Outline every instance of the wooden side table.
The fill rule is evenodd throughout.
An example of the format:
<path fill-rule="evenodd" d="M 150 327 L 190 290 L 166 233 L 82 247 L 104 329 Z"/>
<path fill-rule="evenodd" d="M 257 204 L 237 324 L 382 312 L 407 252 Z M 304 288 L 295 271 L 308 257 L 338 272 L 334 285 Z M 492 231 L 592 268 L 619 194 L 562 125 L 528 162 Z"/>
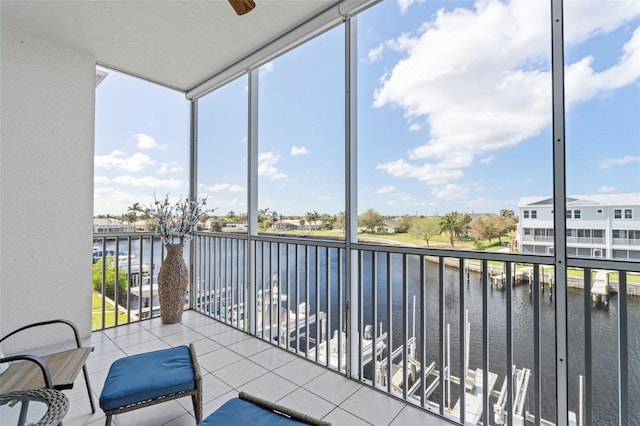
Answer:
<path fill-rule="evenodd" d="M 26 424 L 38 426 L 53 426 L 61 424 L 63 418 L 68 411 L 69 405 L 67 397 L 61 392 L 53 389 L 45 388 L 11 392 L 11 393 L 0 395 L 0 417 L 3 425 L 14 424 L 18 426 L 23 426 Z"/>

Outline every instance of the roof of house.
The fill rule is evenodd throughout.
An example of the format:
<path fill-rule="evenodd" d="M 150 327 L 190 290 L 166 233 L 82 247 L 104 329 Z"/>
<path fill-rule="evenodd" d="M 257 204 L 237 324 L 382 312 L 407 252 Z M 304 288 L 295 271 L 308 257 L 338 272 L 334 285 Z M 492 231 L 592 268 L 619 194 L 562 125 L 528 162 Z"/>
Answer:
<path fill-rule="evenodd" d="M 605 206 L 636 206 L 640 205 L 640 193 L 626 193 L 624 194 L 601 194 L 575 195 L 567 196 L 567 206 L 596 206 L 600 205 Z M 553 198 L 548 196 L 534 196 L 530 197 L 522 197 L 517 206 L 520 208 L 553 206 Z"/>

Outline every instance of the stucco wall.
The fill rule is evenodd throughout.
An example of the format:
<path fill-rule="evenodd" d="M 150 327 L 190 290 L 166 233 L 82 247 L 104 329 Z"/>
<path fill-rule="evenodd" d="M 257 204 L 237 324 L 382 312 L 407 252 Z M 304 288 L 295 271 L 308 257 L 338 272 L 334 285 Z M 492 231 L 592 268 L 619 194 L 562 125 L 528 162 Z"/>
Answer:
<path fill-rule="evenodd" d="M 91 266 L 90 255 L 92 243 L 94 126 L 95 84 L 95 62 L 92 55 L 28 34 L 4 24 L 1 29 L 0 74 L 0 334 L 4 334 L 26 323 L 55 318 L 68 318 L 77 324 L 83 336 L 89 336 L 91 329 Z M 22 342 L 2 349 L 6 354 L 26 345 Z M 49 343 L 45 340 L 26 344 L 39 346 Z M 46 336 L 50 340 L 56 336 Z"/>

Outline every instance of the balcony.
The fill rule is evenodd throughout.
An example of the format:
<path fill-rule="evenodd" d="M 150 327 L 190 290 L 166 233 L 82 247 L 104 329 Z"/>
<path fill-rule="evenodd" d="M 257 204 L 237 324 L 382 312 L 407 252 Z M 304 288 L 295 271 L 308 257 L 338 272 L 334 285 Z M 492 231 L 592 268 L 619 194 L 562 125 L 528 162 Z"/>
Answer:
<path fill-rule="evenodd" d="M 198 233 L 192 241 L 192 281 L 185 320 L 179 325 L 164 326 L 159 322 L 155 278 L 163 250 L 151 234 L 139 233 L 114 237 L 94 236 L 99 247 L 128 250 L 122 261 L 131 287 L 118 297 L 123 305 L 117 327 L 100 325 L 92 338 L 101 349 L 104 341 L 108 352 L 98 368 L 106 369 L 117 353 L 121 355 L 195 341 L 212 388 L 204 412 L 210 412 L 239 390 L 256 393 L 342 425 L 362 421 L 374 424 L 407 424 L 409 416 L 424 416 L 428 424 L 450 420 L 459 424 L 507 424 L 525 419 L 536 424 L 555 424 L 555 397 L 558 381 L 556 360 L 547 355 L 555 349 L 555 305 L 560 295 L 550 257 L 398 247 L 362 244 L 352 245 L 350 257 L 343 242 L 261 236 L 248 239 L 246 235 Z M 639 320 L 640 306 L 634 294 L 640 294 L 639 265 L 590 259 L 572 259 L 567 280 L 568 327 L 572 330 L 568 344 L 569 362 L 568 387 L 570 391 L 568 418 L 598 424 L 616 422 L 620 415 L 639 409 L 627 397 L 638 389 L 638 382 L 615 373 L 637 365 L 636 346 L 626 326 Z M 387 418 L 357 403 L 379 398 Z M 143 294 L 136 273 L 142 268 L 149 302 L 140 304 L 134 300 Z M 465 372 L 465 392 L 459 390 L 461 371 Z M 93 381 L 98 387 L 104 379 L 105 371 Z M 283 395 L 273 394 L 273 389 L 290 389 Z M 325 394 L 314 386 L 326 381 Z M 319 398 L 317 403 L 302 403 L 307 398 Z M 613 373 L 604 378 L 600 372 L 605 368 Z M 592 292 L 581 291 L 585 284 Z M 103 314 L 100 324 L 108 324 Z"/>
<path fill-rule="evenodd" d="M 418 409 L 334 372 L 329 371 L 287 351 L 276 347 L 195 311 L 185 311 L 182 323 L 163 326 L 159 318 L 129 324 L 94 332 L 84 343 L 96 347 L 87 363 L 93 390 L 98 397 L 111 362 L 120 357 L 194 342 L 203 376 L 203 409 L 205 417 L 241 390 L 325 419 L 336 425 L 378 424 L 383 425 L 430 424 L 450 424 Z M 183 398 L 116 416 L 113 422 L 117 425 L 195 425 L 190 398 Z M 104 414 L 99 410 L 92 416 L 81 376 L 80 381 L 67 395 L 70 401 L 70 410 L 63 421 L 66 426 L 104 425 Z"/>

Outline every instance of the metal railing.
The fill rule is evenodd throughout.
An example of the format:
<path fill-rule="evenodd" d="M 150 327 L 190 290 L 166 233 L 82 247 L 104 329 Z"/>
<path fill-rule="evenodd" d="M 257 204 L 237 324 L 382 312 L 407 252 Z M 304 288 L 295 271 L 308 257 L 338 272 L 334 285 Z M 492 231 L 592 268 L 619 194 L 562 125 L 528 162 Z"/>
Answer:
<path fill-rule="evenodd" d="M 565 416 L 579 424 L 629 424 L 630 415 L 640 410 L 637 402 L 627 397 L 640 391 L 640 381 L 628 372 L 640 367 L 638 340 L 632 325 L 640 322 L 640 298 L 631 295 L 640 293 L 640 263 L 570 258 L 567 280 L 568 294 L 569 357 L 568 362 L 569 413 L 556 413 L 555 401 L 556 386 L 556 282 L 552 257 L 359 244 L 279 237 L 197 233 L 191 243 L 192 288 L 189 295 L 191 308 L 401 400 L 461 424 L 554 424 L 557 416 Z M 161 259 L 159 244 L 148 234 L 117 239 L 135 254 L 139 243 L 141 259 Z M 127 320 L 141 319 L 140 308 L 124 310 L 132 313 Z M 127 292 L 134 294 L 138 286 L 132 285 Z M 99 240 L 107 248 L 111 240 Z"/>
<path fill-rule="evenodd" d="M 93 265 L 92 278 L 92 286 L 94 291 L 92 313 L 94 330 L 116 326 L 160 315 L 157 280 L 157 274 L 164 255 L 164 248 L 159 238 L 152 233 L 133 232 L 129 233 L 94 234 L 92 260 Z"/>

